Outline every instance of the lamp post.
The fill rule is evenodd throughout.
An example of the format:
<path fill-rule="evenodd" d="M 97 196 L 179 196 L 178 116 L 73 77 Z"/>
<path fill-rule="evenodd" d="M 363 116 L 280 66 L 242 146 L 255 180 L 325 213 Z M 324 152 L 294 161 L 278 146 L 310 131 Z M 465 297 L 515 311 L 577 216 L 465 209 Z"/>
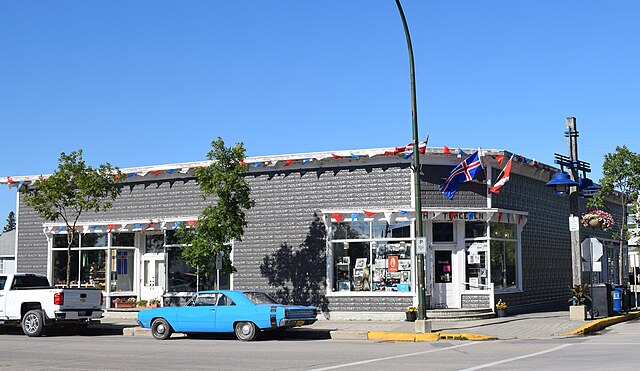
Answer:
<path fill-rule="evenodd" d="M 403 9 L 399 0 L 395 0 L 403 25 L 408 49 L 411 86 L 412 129 L 413 139 L 413 161 L 412 165 L 414 186 L 414 200 L 416 223 L 416 239 L 424 237 L 422 218 L 422 208 L 421 197 L 420 174 L 419 148 L 417 111 L 416 90 L 414 60 L 412 44 L 410 35 Z M 418 252 L 417 257 L 417 277 L 418 307 L 418 319 L 423 321 L 427 319 L 426 315 L 425 274 L 424 254 Z"/>
<path fill-rule="evenodd" d="M 568 147 L 569 157 L 555 153 L 555 163 L 559 164 L 561 168 L 561 172 L 555 175 L 551 181 L 545 185 L 555 187 L 556 194 L 562 195 L 569 194 L 570 215 L 569 226 L 571 237 L 572 273 L 572 279 L 573 285 L 582 285 L 582 259 L 578 216 L 579 212 L 578 197 L 592 197 L 597 191 L 599 187 L 586 177 L 586 173 L 591 171 L 589 163 L 579 160 L 578 156 L 577 139 L 579 135 L 576 125 L 576 120 L 573 116 L 566 119 L 566 130 L 565 135 L 568 139 Z M 583 171 L 583 178 L 579 178 L 579 171 Z M 568 170 L 568 174 L 563 171 L 566 166 Z"/>

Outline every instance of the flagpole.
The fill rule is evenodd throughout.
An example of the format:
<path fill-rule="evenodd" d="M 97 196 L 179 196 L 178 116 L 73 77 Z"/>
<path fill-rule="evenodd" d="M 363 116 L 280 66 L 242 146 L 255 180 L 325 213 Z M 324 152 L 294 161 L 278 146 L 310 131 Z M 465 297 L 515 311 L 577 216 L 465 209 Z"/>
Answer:
<path fill-rule="evenodd" d="M 424 237 L 422 217 L 421 189 L 420 182 L 420 162 L 417 110 L 416 88 L 415 75 L 414 59 L 411 39 L 405 15 L 399 0 L 395 0 L 402 22 L 405 34 L 409 58 L 411 89 L 412 124 L 413 144 L 413 164 L 414 200 L 416 227 L 415 234 L 416 239 Z M 423 324 L 425 332 L 427 327 L 426 318 L 425 267 L 424 254 L 417 254 L 417 265 L 416 269 L 417 273 L 418 315 L 418 319 Z"/>

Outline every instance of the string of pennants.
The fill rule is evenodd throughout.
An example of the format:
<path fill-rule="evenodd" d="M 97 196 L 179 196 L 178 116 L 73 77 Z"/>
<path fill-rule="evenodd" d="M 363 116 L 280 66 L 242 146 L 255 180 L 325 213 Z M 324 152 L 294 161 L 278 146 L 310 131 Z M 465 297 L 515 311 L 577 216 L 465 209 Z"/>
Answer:
<path fill-rule="evenodd" d="M 160 221 L 138 222 L 112 223 L 76 226 L 75 231 L 93 232 L 134 231 L 159 230 L 176 230 L 181 226 L 188 228 L 192 228 L 196 226 L 197 222 L 196 220 L 188 220 L 184 221 Z M 64 225 L 59 226 L 50 226 L 46 228 L 48 233 L 65 233 L 68 228 Z"/>
<path fill-rule="evenodd" d="M 378 149 L 354 151 L 327 152 L 322 154 L 317 154 L 312 157 L 296 157 L 266 161 L 241 161 L 241 163 L 251 166 L 252 168 L 269 167 L 273 167 L 279 164 L 284 167 L 288 167 L 295 163 L 303 166 L 313 162 L 322 161 L 328 159 L 360 159 L 361 157 L 394 156 L 405 159 L 411 158 L 414 153 L 414 143 L 409 144 L 391 149 Z M 127 172 L 124 173 L 124 178 L 129 180 L 135 177 L 145 177 L 149 175 L 158 176 L 164 174 L 170 175 L 175 173 L 186 174 L 192 169 L 199 167 L 197 166 L 192 166 L 188 167 L 184 167 L 164 169 L 148 169 L 143 171 Z M 541 171 L 544 170 L 552 172 L 551 166 L 540 163 L 534 159 L 529 159 L 520 155 L 513 155 L 514 160 L 520 163 L 529 165 Z M 460 157 L 467 154 L 463 149 L 452 149 L 446 145 L 442 147 L 441 155 L 456 155 Z M 30 180 L 16 180 L 11 176 L 7 176 L 7 184 L 9 188 L 17 187 L 20 188 L 24 183 L 28 184 Z M 425 155 L 429 139 L 427 134 L 427 138 L 419 143 L 418 153 Z M 498 155 L 491 157 L 501 165 L 506 158 L 505 156 Z M 430 152 L 430 154 L 438 154 L 438 152 Z"/>
<path fill-rule="evenodd" d="M 372 211 L 362 210 L 362 212 L 340 213 L 331 213 L 331 217 L 339 224 L 342 223 L 364 221 L 367 219 L 376 219 L 374 215 L 379 214 L 378 219 L 386 220 L 390 223 L 392 218 L 412 218 L 416 214 L 405 210 L 376 212 Z M 469 221 L 478 220 L 485 220 L 485 216 L 489 220 L 493 219 L 494 212 L 462 212 L 456 211 L 446 212 L 423 211 L 422 215 L 433 220 L 441 216 L 445 220 L 465 220 Z M 504 220 L 508 224 L 515 223 L 519 225 L 523 220 L 526 221 L 526 216 L 521 214 L 513 213 L 497 212 L 497 222 L 500 223 Z M 400 215 L 394 217 L 396 213 Z"/>

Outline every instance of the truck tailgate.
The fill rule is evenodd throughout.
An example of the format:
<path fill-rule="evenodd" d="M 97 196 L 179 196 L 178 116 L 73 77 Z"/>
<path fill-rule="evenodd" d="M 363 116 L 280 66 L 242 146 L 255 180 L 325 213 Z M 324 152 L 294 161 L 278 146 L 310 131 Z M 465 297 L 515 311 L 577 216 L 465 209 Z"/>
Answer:
<path fill-rule="evenodd" d="M 102 299 L 102 294 L 100 290 L 82 289 L 76 289 L 71 288 L 67 289 L 63 289 L 64 299 L 63 305 L 59 308 L 63 310 L 78 309 L 95 309 L 100 308 Z"/>

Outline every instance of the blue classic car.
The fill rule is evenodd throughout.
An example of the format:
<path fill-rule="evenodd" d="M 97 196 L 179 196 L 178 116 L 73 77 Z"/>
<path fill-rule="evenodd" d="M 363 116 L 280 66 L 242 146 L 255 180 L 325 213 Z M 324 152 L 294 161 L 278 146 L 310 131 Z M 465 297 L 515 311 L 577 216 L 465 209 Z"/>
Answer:
<path fill-rule="evenodd" d="M 259 291 L 227 290 L 210 290 L 196 293 L 184 306 L 174 307 L 164 307 L 139 311 L 138 322 L 143 328 L 150 328 L 154 338 L 161 340 L 168 339 L 173 332 L 189 334 L 200 333 L 234 333 L 239 340 L 248 341 L 256 339 L 261 331 L 283 330 L 288 328 L 313 324 L 317 319 L 317 308 L 310 306 L 283 305 L 278 303 L 266 293 Z"/>

